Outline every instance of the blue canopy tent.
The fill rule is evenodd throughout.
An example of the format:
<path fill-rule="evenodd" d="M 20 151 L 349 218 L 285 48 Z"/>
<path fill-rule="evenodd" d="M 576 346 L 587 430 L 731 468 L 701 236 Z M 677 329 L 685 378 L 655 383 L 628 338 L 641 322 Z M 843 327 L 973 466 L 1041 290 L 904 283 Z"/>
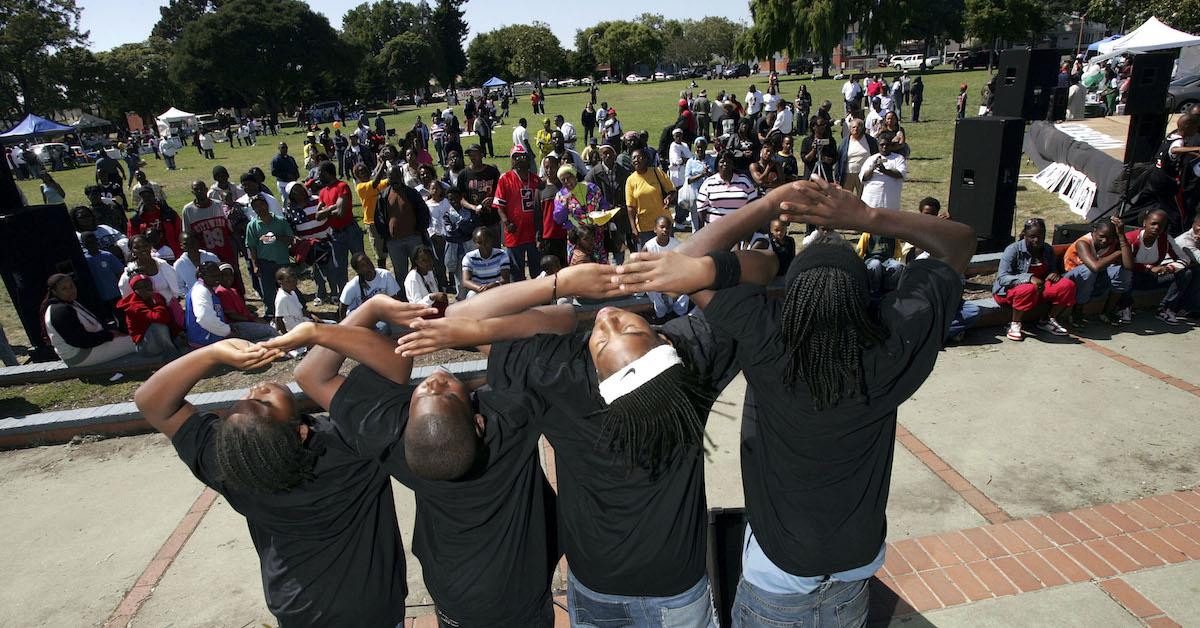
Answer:
<path fill-rule="evenodd" d="M 494 76 L 483 84 L 483 88 L 489 88 L 506 86 L 507 82 L 497 77 Z"/>
<path fill-rule="evenodd" d="M 1124 36 L 1120 34 L 1115 34 L 1092 43 L 1088 45 L 1087 50 L 1091 52 L 1099 52 L 1099 48 L 1101 44 L 1102 44 L 1119 39 Z"/>
<path fill-rule="evenodd" d="M 75 132 L 74 128 L 41 117 L 30 113 L 26 118 L 10 130 L 0 134 L 0 141 L 13 141 L 39 135 L 49 135 Z"/>

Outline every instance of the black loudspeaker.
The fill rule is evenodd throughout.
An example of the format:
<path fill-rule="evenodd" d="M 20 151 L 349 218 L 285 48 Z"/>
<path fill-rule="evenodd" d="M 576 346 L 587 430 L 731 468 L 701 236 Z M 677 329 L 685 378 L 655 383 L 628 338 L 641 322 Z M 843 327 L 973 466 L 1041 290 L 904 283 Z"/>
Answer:
<path fill-rule="evenodd" d="M 1086 223 L 1073 223 L 1069 224 L 1056 225 L 1054 229 L 1052 241 L 1052 245 L 1067 245 L 1071 244 L 1084 235 L 1091 232 L 1093 225 Z"/>
<path fill-rule="evenodd" d="M 999 56 L 992 113 L 997 116 L 1018 117 L 1027 120 L 1045 120 L 1049 111 L 1053 90 L 1057 86 L 1060 56 L 1057 51 L 1050 49 L 1013 49 L 1002 51 Z"/>
<path fill-rule="evenodd" d="M 950 216 L 955 220 L 972 226 L 980 239 L 978 253 L 999 251 L 1013 241 L 1012 228 L 1025 122 L 1022 118 L 986 116 L 968 118 L 958 121 L 955 133 L 949 199 Z"/>
<path fill-rule="evenodd" d="M 1152 113 L 1133 114 L 1130 118 L 1130 122 L 1127 133 L 1125 163 L 1154 162 L 1157 153 L 1166 136 L 1166 128 L 1170 115 L 1162 110 L 1160 105 L 1160 111 Z"/>
<path fill-rule="evenodd" d="M 1177 52 L 1169 53 L 1151 53 L 1134 55 L 1130 77 L 1130 85 L 1126 96 L 1125 111 L 1126 115 L 1151 114 L 1160 114 L 1165 112 L 1167 94 Z"/>
<path fill-rule="evenodd" d="M 42 205 L 0 210 L 0 256 L 0 274 L 32 346 L 31 355 L 38 361 L 58 359 L 52 349 L 42 342 L 40 307 L 47 293 L 46 283 L 51 274 L 64 273 L 73 275 L 78 289 L 78 299 L 93 312 L 101 311 L 101 302 L 65 205 Z"/>
<path fill-rule="evenodd" d="M 1052 89 L 1050 105 L 1047 120 L 1054 122 L 1065 120 L 1068 103 L 1069 89 L 1061 87 L 1056 87 Z"/>
<path fill-rule="evenodd" d="M 720 618 L 719 626 L 728 626 L 732 624 L 732 610 L 742 570 L 742 553 L 746 522 L 746 517 L 743 508 L 710 508 L 708 516 L 707 558 L 707 571 L 714 598 L 714 606 Z"/>

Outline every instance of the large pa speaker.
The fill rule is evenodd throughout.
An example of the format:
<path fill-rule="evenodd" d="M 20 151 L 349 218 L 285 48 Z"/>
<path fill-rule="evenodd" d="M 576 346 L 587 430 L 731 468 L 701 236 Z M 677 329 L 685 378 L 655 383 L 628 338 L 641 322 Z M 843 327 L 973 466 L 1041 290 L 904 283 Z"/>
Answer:
<path fill-rule="evenodd" d="M 710 508 L 708 516 L 707 554 L 707 571 L 714 598 L 714 606 L 720 618 L 719 626 L 728 626 L 732 624 L 732 610 L 742 570 L 742 550 L 747 519 L 743 508 Z"/>
<path fill-rule="evenodd" d="M 1177 52 L 1169 53 L 1134 54 L 1130 78 L 1130 85 L 1126 96 L 1125 113 L 1129 115 L 1146 114 L 1160 114 L 1165 111 L 1167 94 Z"/>
<path fill-rule="evenodd" d="M 42 205 L 0 209 L 0 261 L 0 274 L 32 346 L 31 354 L 35 360 L 50 360 L 57 359 L 52 349 L 42 342 L 40 307 L 47 294 L 46 282 L 50 275 L 57 273 L 72 274 L 78 287 L 78 299 L 92 311 L 101 311 L 101 302 L 65 205 Z"/>
<path fill-rule="evenodd" d="M 1129 164 L 1154 161 L 1157 153 L 1166 135 L 1166 128 L 1169 118 L 1169 114 L 1163 111 L 1160 103 L 1159 111 L 1152 113 L 1133 114 L 1130 118 L 1130 122 L 1127 132 L 1126 149 L 1124 162 Z"/>
<path fill-rule="evenodd" d="M 999 56 L 992 112 L 995 116 L 1017 117 L 1032 121 L 1046 119 L 1050 108 L 1053 90 L 1058 84 L 1059 61 L 1060 57 L 1057 51 L 1050 49 L 1013 49 L 1002 51 Z"/>
<path fill-rule="evenodd" d="M 1013 241 L 1012 228 L 1025 122 L 1023 118 L 986 116 L 967 118 L 959 121 L 956 126 L 952 163 L 949 203 L 952 219 L 972 226 L 980 239 L 978 252 L 992 252 L 1000 250 Z"/>

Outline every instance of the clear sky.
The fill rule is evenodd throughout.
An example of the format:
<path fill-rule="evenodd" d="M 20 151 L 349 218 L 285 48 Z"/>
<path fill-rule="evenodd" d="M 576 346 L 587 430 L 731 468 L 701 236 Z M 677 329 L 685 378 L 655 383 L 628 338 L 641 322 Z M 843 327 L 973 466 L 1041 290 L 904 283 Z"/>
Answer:
<path fill-rule="evenodd" d="M 575 31 L 606 19 L 628 19 L 645 12 L 659 13 L 669 18 L 681 19 L 720 15 L 736 21 L 749 22 L 749 9 L 747 0 L 686 0 L 682 2 L 631 0 L 471 0 L 464 6 L 470 31 L 467 41 L 476 33 L 489 31 L 500 26 L 541 21 L 548 23 L 565 47 L 573 48 Z M 145 39 L 159 17 L 158 7 L 166 4 L 166 0 L 77 0 L 82 10 L 82 28 L 90 32 L 90 48 L 95 51 L 107 50 L 118 45 Z M 340 28 L 342 15 L 363 0 L 309 0 L 308 4 L 316 11 L 327 16 L 334 28 Z"/>

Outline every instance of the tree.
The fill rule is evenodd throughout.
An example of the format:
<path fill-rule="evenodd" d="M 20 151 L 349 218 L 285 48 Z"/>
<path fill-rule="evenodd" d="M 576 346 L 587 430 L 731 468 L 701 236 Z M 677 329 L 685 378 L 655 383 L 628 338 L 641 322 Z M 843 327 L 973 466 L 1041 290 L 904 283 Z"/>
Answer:
<path fill-rule="evenodd" d="M 1194 1 L 1164 0 L 1090 0 L 1087 6 L 1086 15 L 1089 20 L 1102 22 L 1118 32 L 1127 32 L 1138 26 L 1153 15 L 1175 29 L 1190 33 L 1200 32 L 1200 4 Z"/>
<path fill-rule="evenodd" d="M 690 55 L 689 63 L 698 64 L 707 64 L 715 57 L 727 62 L 733 57 L 734 43 L 738 37 L 746 28 L 741 24 L 720 16 L 709 16 L 696 21 L 685 21 L 684 37 L 690 44 L 691 48 L 699 52 Z"/>
<path fill-rule="evenodd" d="M 602 35 L 594 41 L 594 49 L 597 59 L 607 60 L 611 68 L 620 76 L 622 81 L 634 64 L 644 62 L 654 65 L 665 45 L 664 37 L 645 24 L 638 22 L 616 21 L 607 24 Z"/>
<path fill-rule="evenodd" d="M 934 42 L 940 39 L 952 39 L 960 41 L 963 39 L 963 24 L 964 0 L 903 0 L 902 12 L 905 17 L 900 33 L 904 39 L 914 39 L 923 41 L 925 50 L 931 49 Z"/>
<path fill-rule="evenodd" d="M 390 84 L 411 91 L 428 84 L 430 76 L 434 74 L 434 68 L 431 64 L 436 60 L 434 48 L 428 39 L 410 31 L 402 34 L 387 42 L 378 56 L 378 64 Z"/>
<path fill-rule="evenodd" d="M 248 104 L 262 103 L 269 114 L 275 114 L 298 97 L 304 86 L 320 80 L 329 84 L 347 61 L 348 52 L 326 18 L 310 10 L 306 4 L 297 0 L 230 0 L 215 12 L 204 15 L 184 29 L 177 42 L 170 63 L 170 75 L 180 87 L 189 91 L 193 100 L 199 99 L 202 92 L 226 90 Z"/>
<path fill-rule="evenodd" d="M 188 24 L 198 19 L 203 15 L 215 11 L 226 0 L 170 0 L 166 6 L 159 7 L 160 19 L 151 30 L 151 36 L 163 39 L 173 43 Z"/>
<path fill-rule="evenodd" d="M 468 66 L 463 77 L 472 85 L 478 85 L 494 75 L 512 79 L 537 79 L 558 74 L 566 68 L 566 53 L 558 39 L 546 24 L 534 21 L 531 25 L 511 25 L 477 35 L 468 47 Z"/>
<path fill-rule="evenodd" d="M 473 38 L 467 49 L 468 64 L 462 77 L 466 83 L 473 86 L 480 85 L 493 76 L 511 78 L 507 71 L 507 50 L 496 31 L 486 33 L 482 33 Z"/>
<path fill-rule="evenodd" d="M 427 5 L 393 0 L 378 0 L 373 3 L 365 2 L 349 10 L 344 14 L 341 36 L 345 43 L 354 49 L 353 57 L 360 60 L 355 65 L 355 72 L 352 89 L 361 99 L 383 99 L 393 95 L 394 87 L 388 84 L 379 56 L 387 44 L 405 33 L 429 34 L 432 30 L 431 13 Z"/>
<path fill-rule="evenodd" d="M 0 0 L 0 85 L 4 86 L 0 96 L 0 112 L 11 118 L 20 118 L 27 114 L 39 111 L 47 113 L 64 104 L 62 87 L 45 79 L 56 74 L 51 52 L 87 43 L 87 33 L 79 31 L 80 10 L 74 0 Z"/>
<path fill-rule="evenodd" d="M 1050 25 L 1042 4 L 1035 0 L 965 0 L 964 27 L 966 33 L 989 43 L 995 52 L 997 40 L 1003 39 L 1013 41 L 1029 40 L 1033 35 L 1045 31 Z M 989 71 L 993 62 L 989 58 Z"/>
<path fill-rule="evenodd" d="M 97 53 L 96 57 L 100 70 L 99 101 L 101 115 L 115 121 L 124 120 L 124 113 L 131 111 L 135 112 L 148 121 L 171 105 L 172 94 L 178 91 L 169 77 L 170 44 L 165 40 L 153 36 L 146 41 L 120 45 L 108 51 Z"/>
<path fill-rule="evenodd" d="M 439 0 L 432 13 L 432 31 L 436 36 L 436 54 L 439 58 L 438 70 L 435 74 L 441 84 L 449 89 L 454 89 L 457 77 L 466 69 L 467 59 L 463 46 L 469 28 L 461 7 L 467 0 Z"/>

